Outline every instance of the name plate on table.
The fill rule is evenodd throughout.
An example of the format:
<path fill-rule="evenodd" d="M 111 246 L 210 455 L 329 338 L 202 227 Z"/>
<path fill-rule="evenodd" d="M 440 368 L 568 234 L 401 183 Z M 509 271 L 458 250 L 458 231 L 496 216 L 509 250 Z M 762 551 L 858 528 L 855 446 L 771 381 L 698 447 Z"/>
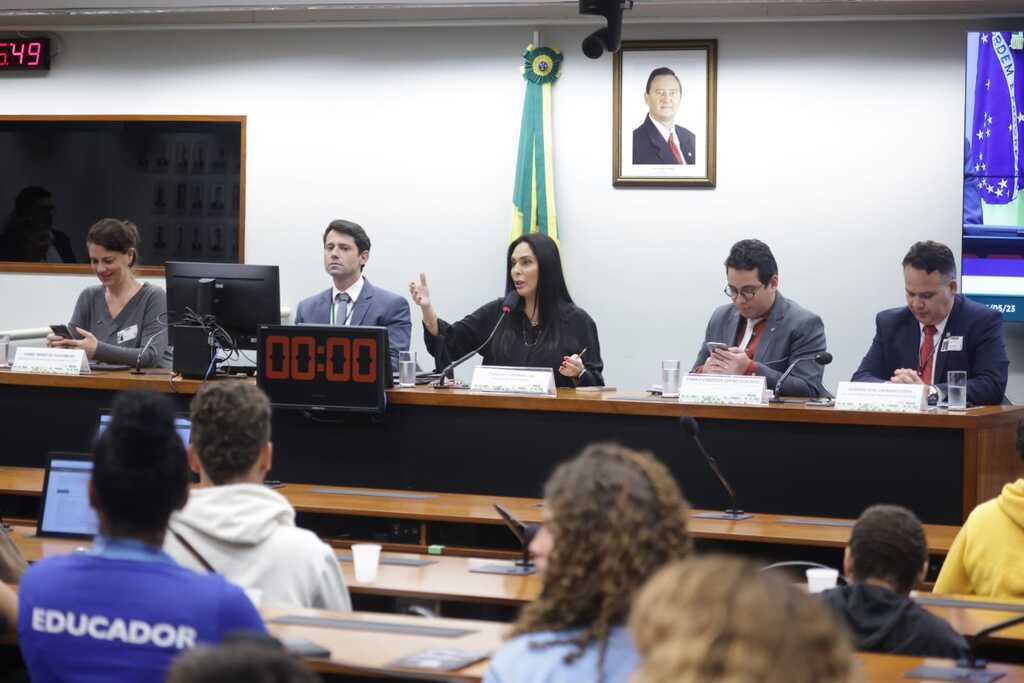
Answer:
<path fill-rule="evenodd" d="M 478 366 L 474 370 L 470 387 L 472 391 L 556 396 L 556 388 L 553 370 L 549 368 L 533 368 L 486 366 Z"/>
<path fill-rule="evenodd" d="M 45 373 L 65 375 L 77 375 L 91 372 L 84 349 L 74 349 L 35 347 L 19 347 L 16 352 L 15 358 L 12 370 L 16 372 L 24 372 Z"/>
<path fill-rule="evenodd" d="M 927 386 L 922 384 L 904 384 L 843 381 L 839 383 L 834 409 L 843 410 L 889 412 L 919 412 L 927 409 Z"/>
<path fill-rule="evenodd" d="M 767 402 L 765 395 L 766 379 L 761 376 L 745 376 L 692 373 L 682 376 L 679 388 L 679 402 L 694 404 L 759 405 Z"/>

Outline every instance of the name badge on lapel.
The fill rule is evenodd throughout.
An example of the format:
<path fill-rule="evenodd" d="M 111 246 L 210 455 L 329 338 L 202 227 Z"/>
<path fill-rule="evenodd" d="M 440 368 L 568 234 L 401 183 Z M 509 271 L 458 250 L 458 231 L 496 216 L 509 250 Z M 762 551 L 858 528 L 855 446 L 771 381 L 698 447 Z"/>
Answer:
<path fill-rule="evenodd" d="M 136 339 L 138 335 L 138 324 L 134 324 L 119 331 L 116 334 L 117 343 L 122 344 Z"/>
<path fill-rule="evenodd" d="M 940 347 L 940 352 L 955 351 L 963 351 L 963 336 L 951 336 L 944 339 L 943 340 Z"/>

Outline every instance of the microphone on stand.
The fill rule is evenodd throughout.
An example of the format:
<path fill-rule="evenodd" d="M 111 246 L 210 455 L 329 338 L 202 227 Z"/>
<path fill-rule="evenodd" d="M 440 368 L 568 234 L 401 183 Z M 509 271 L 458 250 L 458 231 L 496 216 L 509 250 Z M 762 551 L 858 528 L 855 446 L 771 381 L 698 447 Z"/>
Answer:
<path fill-rule="evenodd" d="M 146 351 L 156 337 L 167 332 L 168 327 L 164 327 L 164 328 L 150 336 L 138 354 L 135 367 L 132 373 L 137 375 L 144 374 L 141 367 L 143 358 Z"/>
<path fill-rule="evenodd" d="M 743 512 L 738 506 L 735 492 L 720 470 L 715 459 L 706 450 L 699 436 L 700 428 L 695 418 L 683 414 L 680 418 L 680 424 L 684 433 L 692 439 L 705 459 L 709 467 L 716 476 L 730 497 L 730 507 L 723 512 L 705 512 L 694 515 L 694 517 L 706 519 L 720 519 L 738 521 L 751 518 L 751 514 Z"/>
<path fill-rule="evenodd" d="M 475 349 L 466 354 L 460 358 L 450 363 L 441 371 L 441 375 L 438 381 L 430 386 L 439 389 L 450 388 L 451 385 L 446 384 L 446 380 L 447 374 L 476 354 L 489 343 L 497 331 L 503 321 L 515 306 L 519 303 L 520 295 L 514 289 L 506 294 L 501 306 L 502 312 L 496 324 L 486 339 Z"/>
<path fill-rule="evenodd" d="M 826 366 L 832 362 L 833 358 L 832 354 L 828 352 L 819 352 L 812 356 L 806 356 L 795 359 L 784 372 L 775 385 L 775 395 L 771 400 L 772 403 L 781 403 L 785 401 L 781 397 L 781 391 L 786 380 L 798 364 L 804 361 L 811 360 L 822 366 Z M 829 393 L 826 388 L 826 393 Z"/>

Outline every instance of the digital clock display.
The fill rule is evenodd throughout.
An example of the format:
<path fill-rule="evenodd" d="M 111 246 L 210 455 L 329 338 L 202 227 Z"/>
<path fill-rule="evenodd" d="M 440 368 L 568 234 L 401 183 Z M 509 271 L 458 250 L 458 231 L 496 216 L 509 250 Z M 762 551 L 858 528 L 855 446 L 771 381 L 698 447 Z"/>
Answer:
<path fill-rule="evenodd" d="M 0 37 L 0 72 L 20 70 L 31 71 L 48 71 L 50 67 L 50 39 L 46 37 L 22 38 L 18 37 L 12 38 Z"/>

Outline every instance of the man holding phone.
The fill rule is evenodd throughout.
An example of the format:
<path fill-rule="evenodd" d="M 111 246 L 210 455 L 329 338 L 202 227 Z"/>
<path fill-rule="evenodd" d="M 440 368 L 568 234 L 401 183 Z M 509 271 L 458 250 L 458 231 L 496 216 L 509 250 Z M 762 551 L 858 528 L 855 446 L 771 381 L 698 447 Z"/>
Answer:
<path fill-rule="evenodd" d="M 777 387 L 776 383 L 791 363 L 799 358 L 810 358 L 826 350 L 826 338 L 821 318 L 778 292 L 779 283 L 778 266 L 768 246 L 755 238 L 734 243 L 725 262 L 727 285 L 724 292 L 733 302 L 721 306 L 714 311 L 708 324 L 704 341 L 691 372 L 734 375 L 758 375 L 766 377 L 766 385 L 778 395 L 816 397 L 826 394 L 822 384 L 823 366 L 811 361 L 797 365 L 785 382 L 785 387 Z"/>

